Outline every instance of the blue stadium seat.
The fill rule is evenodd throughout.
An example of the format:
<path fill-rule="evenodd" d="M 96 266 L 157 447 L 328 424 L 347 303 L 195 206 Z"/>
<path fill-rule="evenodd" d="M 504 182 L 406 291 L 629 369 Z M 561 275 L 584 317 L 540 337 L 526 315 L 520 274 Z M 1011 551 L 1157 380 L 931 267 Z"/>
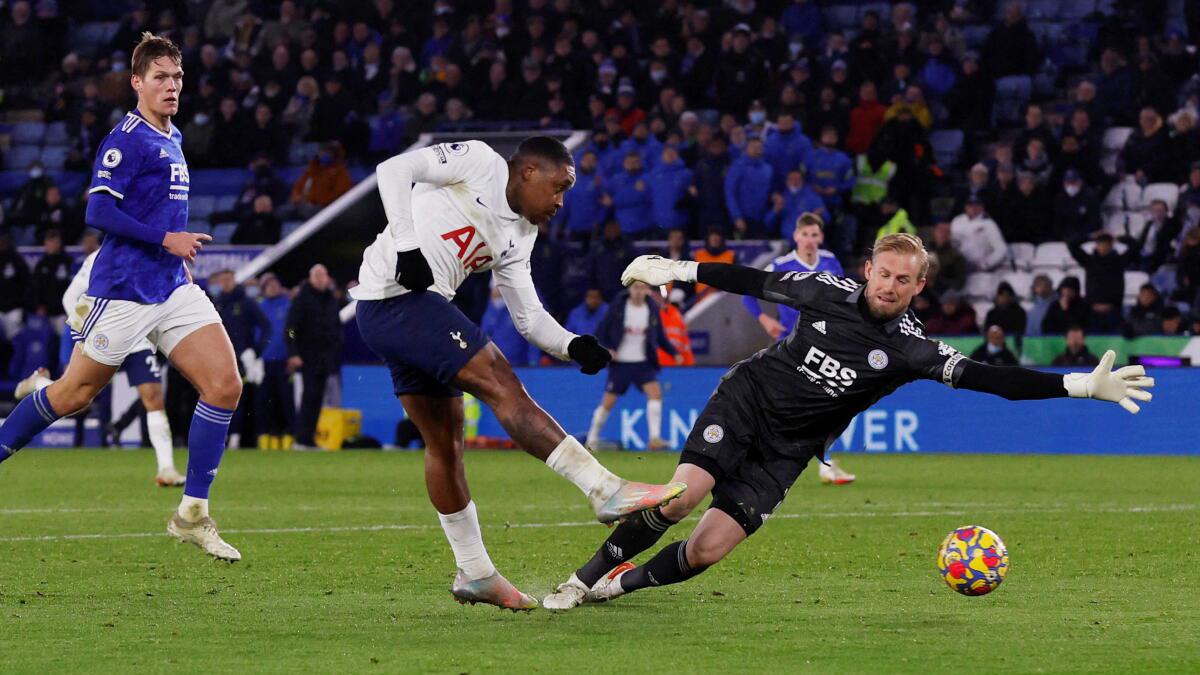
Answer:
<path fill-rule="evenodd" d="M 187 232 L 211 234 L 212 229 L 210 223 L 206 220 L 192 220 L 189 212 L 189 222 L 187 228 Z"/>
<path fill-rule="evenodd" d="M 13 125 L 12 136 L 12 143 L 15 145 L 41 145 L 45 136 L 46 126 L 43 122 L 19 122 Z"/>
<path fill-rule="evenodd" d="M 986 41 L 988 35 L 993 28 L 991 25 L 983 24 L 975 24 L 962 27 L 962 32 L 965 44 L 970 49 L 978 49 L 982 47 Z"/>
<path fill-rule="evenodd" d="M 9 150 L 5 157 L 5 168 L 13 170 L 26 170 L 32 162 L 40 158 L 40 148 L 33 145 L 16 145 Z"/>
<path fill-rule="evenodd" d="M 1033 20 L 1051 19 L 1060 15 L 1060 5 L 1063 4 L 1063 0 L 1030 0 L 1026 3 L 1025 10 L 1026 19 Z M 1064 0 L 1068 2 L 1071 0 Z"/>
<path fill-rule="evenodd" d="M 236 223 L 226 223 L 217 226 L 212 230 L 213 244 L 229 244 L 237 227 Z"/>
<path fill-rule="evenodd" d="M 885 21 L 890 17 L 892 9 L 891 3 L 885 2 L 872 2 L 859 5 L 859 25 L 861 25 L 861 19 L 868 11 L 875 11 L 881 19 L 881 23 Z"/>
<path fill-rule="evenodd" d="M 35 240 L 36 226 L 29 225 L 27 226 L 13 226 L 11 229 L 12 241 L 15 246 L 33 246 L 38 244 Z"/>
<path fill-rule="evenodd" d="M 45 145 L 54 146 L 65 146 L 69 144 L 69 136 L 67 130 L 66 122 L 55 122 L 47 125 L 44 142 Z"/>
<path fill-rule="evenodd" d="M 286 237 L 303 225 L 305 221 L 288 221 L 282 224 L 281 237 Z"/>
<path fill-rule="evenodd" d="M 198 169 L 190 171 L 191 194 L 194 195 L 198 193 L 216 195 L 240 193 L 244 184 L 252 177 L 248 170 L 240 169 Z"/>
<path fill-rule="evenodd" d="M 954 166 L 958 163 L 961 153 L 965 134 L 959 129 L 944 129 L 931 132 L 930 141 L 934 151 L 938 165 L 944 170 Z"/>
<path fill-rule="evenodd" d="M 41 153 L 41 159 L 43 163 L 48 171 L 58 171 L 64 168 L 68 153 L 68 148 L 64 146 L 46 146 Z"/>
<path fill-rule="evenodd" d="M 68 43 L 72 46 L 72 49 L 84 55 L 95 56 L 110 43 L 119 27 L 117 22 L 106 22 L 95 21 L 83 23 L 72 23 L 69 33 Z M 121 3 L 112 3 L 117 9 L 119 16 L 128 10 L 120 7 Z"/>
<path fill-rule="evenodd" d="M 1061 8 L 1059 10 L 1059 15 L 1064 19 L 1081 19 L 1096 11 L 1097 7 L 1097 0 L 1063 0 Z"/>
<path fill-rule="evenodd" d="M 996 94 L 993 112 L 993 122 L 998 123 L 1009 124 L 1018 122 L 1021 116 L 1022 108 L 1030 99 L 1033 85 L 1032 80 L 1029 76 L 1021 75 L 1015 75 L 1000 78 L 996 80 Z"/>
<path fill-rule="evenodd" d="M 198 219 L 207 220 L 211 214 L 215 209 L 216 198 L 209 195 L 190 195 L 188 207 L 189 217 Z"/>
<path fill-rule="evenodd" d="M 859 12 L 858 7 L 851 5 L 836 5 L 825 8 L 824 13 L 825 21 L 828 28 L 845 29 L 855 28 L 859 22 Z"/>
<path fill-rule="evenodd" d="M 233 209 L 236 203 L 238 195 L 234 194 L 224 195 L 217 197 L 214 209 L 216 211 L 228 211 Z"/>
<path fill-rule="evenodd" d="M 1051 45 L 1063 43 L 1067 38 L 1066 25 L 1061 23 L 1050 21 L 1037 21 L 1030 23 L 1030 27 L 1043 45 Z"/>
<path fill-rule="evenodd" d="M 288 155 L 289 164 L 298 165 L 302 165 L 307 164 L 309 160 L 313 158 L 318 150 L 319 144 L 315 143 L 305 143 L 293 142 L 289 148 L 289 157 Z"/>

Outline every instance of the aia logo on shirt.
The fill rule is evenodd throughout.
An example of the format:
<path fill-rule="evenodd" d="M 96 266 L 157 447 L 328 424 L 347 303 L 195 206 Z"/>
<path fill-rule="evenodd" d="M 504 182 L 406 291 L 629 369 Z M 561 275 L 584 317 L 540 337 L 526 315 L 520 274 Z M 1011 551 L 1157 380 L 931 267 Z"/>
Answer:
<path fill-rule="evenodd" d="M 494 259 L 487 247 L 487 242 L 481 237 L 477 237 L 477 229 L 473 226 L 469 225 L 449 232 L 442 235 L 443 240 L 452 242 L 457 245 L 458 249 L 456 256 L 467 273 L 475 272 Z"/>

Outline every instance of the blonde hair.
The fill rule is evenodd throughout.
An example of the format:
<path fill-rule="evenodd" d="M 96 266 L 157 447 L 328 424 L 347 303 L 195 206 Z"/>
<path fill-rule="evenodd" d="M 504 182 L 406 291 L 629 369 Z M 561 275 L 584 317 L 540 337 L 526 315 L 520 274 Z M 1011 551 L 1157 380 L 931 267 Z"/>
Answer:
<path fill-rule="evenodd" d="M 145 31 L 141 36 L 139 44 L 134 48 L 131 59 L 131 65 L 132 73 L 142 78 L 155 60 L 165 56 L 178 65 L 182 64 L 182 57 L 180 49 L 170 39 Z"/>
<path fill-rule="evenodd" d="M 918 279 L 926 278 L 930 264 L 930 259 L 929 255 L 920 239 L 910 233 L 893 233 L 880 238 L 875 244 L 872 250 L 872 260 L 881 252 L 889 252 L 905 256 L 911 255 L 917 257 L 920 268 Z"/>

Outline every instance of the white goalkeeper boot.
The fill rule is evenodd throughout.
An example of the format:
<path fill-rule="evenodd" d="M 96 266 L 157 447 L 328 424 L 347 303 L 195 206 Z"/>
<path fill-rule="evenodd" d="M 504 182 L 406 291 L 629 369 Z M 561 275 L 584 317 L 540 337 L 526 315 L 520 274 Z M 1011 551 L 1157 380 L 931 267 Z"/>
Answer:
<path fill-rule="evenodd" d="M 838 485 L 843 485 L 851 483 L 856 480 L 856 476 L 841 469 L 834 460 L 830 459 L 826 463 L 820 464 L 819 473 L 820 480 L 823 484 Z"/>

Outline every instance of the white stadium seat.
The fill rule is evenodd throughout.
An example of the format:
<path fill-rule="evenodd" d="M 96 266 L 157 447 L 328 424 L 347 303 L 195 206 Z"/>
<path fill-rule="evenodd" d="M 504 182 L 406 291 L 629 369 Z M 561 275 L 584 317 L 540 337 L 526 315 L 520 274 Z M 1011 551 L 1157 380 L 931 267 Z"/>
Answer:
<path fill-rule="evenodd" d="M 968 275 L 963 291 L 966 296 L 971 299 L 989 299 L 994 296 L 999 279 L 998 275 L 986 272 L 976 272 Z"/>
<path fill-rule="evenodd" d="M 1171 183 L 1155 183 L 1146 186 L 1142 194 L 1142 202 L 1147 209 L 1151 203 L 1156 200 L 1162 200 L 1166 202 L 1169 213 L 1175 210 L 1179 194 L 1179 186 Z"/>
<path fill-rule="evenodd" d="M 1033 280 L 1035 276 L 1033 273 L 1025 271 L 1006 272 L 1003 276 L 1003 280 L 1010 284 L 1019 298 L 1024 298 L 1031 295 L 1031 289 Z"/>
<path fill-rule="evenodd" d="M 1129 137 L 1133 131 L 1133 127 L 1110 127 L 1105 132 L 1103 138 L 1103 148 L 1108 151 L 1120 151 L 1124 146 Z"/>
<path fill-rule="evenodd" d="M 1048 269 L 1062 269 L 1074 263 L 1066 244 L 1062 242 L 1046 242 L 1037 246 L 1032 266 L 1037 270 Z"/>
<path fill-rule="evenodd" d="M 1019 270 L 1030 270 L 1034 259 L 1036 247 L 1032 244 L 1023 242 L 1009 244 L 1010 256 L 1014 266 Z"/>

